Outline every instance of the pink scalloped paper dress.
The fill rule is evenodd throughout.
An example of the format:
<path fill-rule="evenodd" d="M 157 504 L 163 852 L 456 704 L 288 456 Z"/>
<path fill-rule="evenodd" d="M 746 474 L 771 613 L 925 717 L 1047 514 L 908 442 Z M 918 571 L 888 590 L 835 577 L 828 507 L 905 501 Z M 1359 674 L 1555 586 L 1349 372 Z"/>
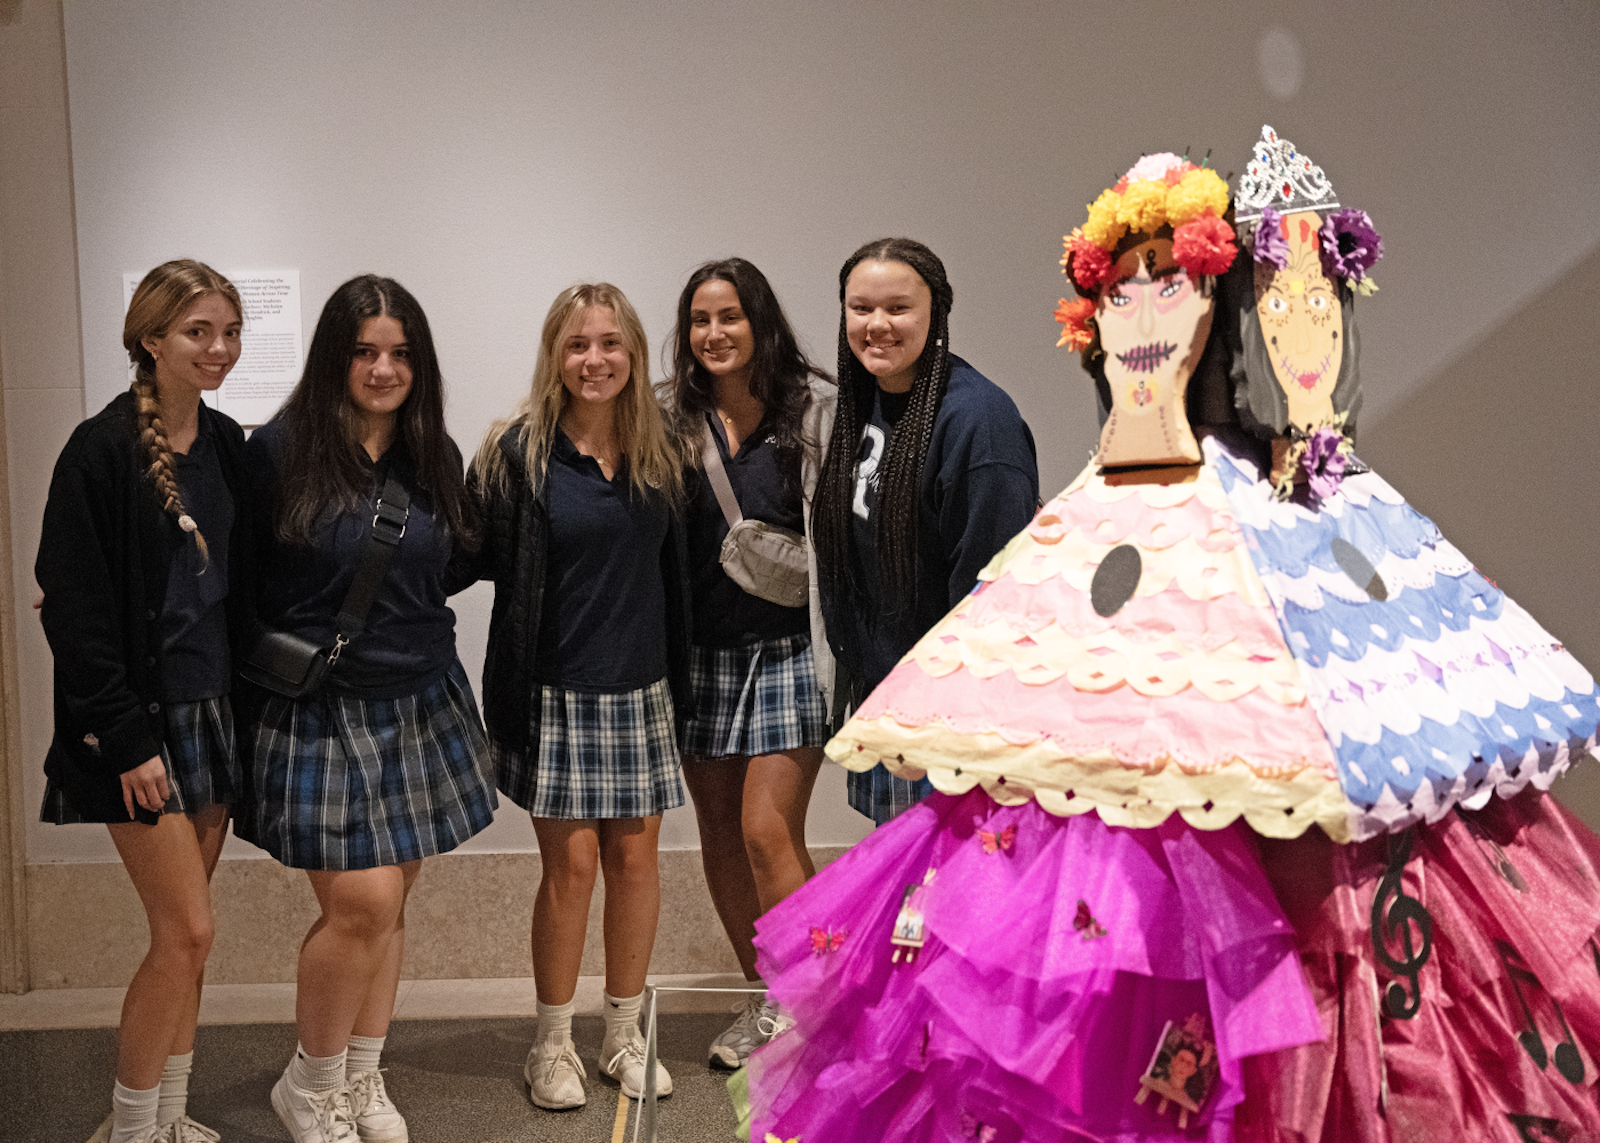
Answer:
<path fill-rule="evenodd" d="M 753 1137 L 789 1140 L 1230 1140 L 1245 1058 L 1321 1039 L 1324 1033 L 1285 919 L 1256 855 L 1250 830 L 1291 837 L 1317 821 L 1336 831 L 1348 818 L 1330 752 L 1215 476 L 1204 466 L 1189 484 L 1114 486 L 1086 471 L 989 565 L 978 588 L 915 647 L 828 748 L 853 768 L 913 753 L 941 791 L 879 830 L 760 920 L 757 943 L 770 992 L 797 1024 L 751 1057 Z M 1095 569 L 1114 546 L 1136 546 L 1143 566 L 1136 593 L 1107 619 L 1090 602 Z M 913 889 L 920 950 L 893 943 Z"/>

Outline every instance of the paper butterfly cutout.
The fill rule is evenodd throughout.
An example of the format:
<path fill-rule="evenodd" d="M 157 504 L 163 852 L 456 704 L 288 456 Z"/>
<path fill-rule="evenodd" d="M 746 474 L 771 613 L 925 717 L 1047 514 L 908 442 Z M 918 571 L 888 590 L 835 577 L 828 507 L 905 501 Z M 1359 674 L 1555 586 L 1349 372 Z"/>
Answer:
<path fill-rule="evenodd" d="M 1003 850 L 1011 850 L 1014 845 L 1017 831 L 1015 823 L 1008 825 L 998 832 L 993 832 L 979 829 L 978 833 L 985 853 L 991 855 Z"/>
<path fill-rule="evenodd" d="M 765 1143 L 800 1143 L 800 1137 L 796 1136 L 786 1141 L 779 1138 L 776 1134 L 770 1132 L 766 1134 Z"/>
<path fill-rule="evenodd" d="M 1090 908 L 1085 900 L 1080 898 L 1077 904 L 1077 909 L 1073 924 L 1074 929 L 1082 934 L 1082 939 L 1086 941 L 1098 939 L 1107 935 L 1108 931 L 1101 923 L 1092 916 Z"/>
<path fill-rule="evenodd" d="M 961 1113 L 962 1135 L 963 1139 L 972 1139 L 980 1143 L 993 1143 L 998 1134 L 997 1128 L 987 1125 L 976 1119 L 964 1109 Z"/>
<path fill-rule="evenodd" d="M 822 928 L 811 926 L 810 933 L 813 953 L 818 955 L 836 952 L 842 947 L 847 935 L 846 931 L 831 933 Z"/>

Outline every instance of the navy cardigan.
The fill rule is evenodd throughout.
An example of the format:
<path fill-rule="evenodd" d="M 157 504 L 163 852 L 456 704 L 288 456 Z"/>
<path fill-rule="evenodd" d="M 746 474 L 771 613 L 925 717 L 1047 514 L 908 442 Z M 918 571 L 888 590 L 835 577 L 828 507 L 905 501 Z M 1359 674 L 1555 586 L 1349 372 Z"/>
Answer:
<path fill-rule="evenodd" d="M 181 545 L 194 542 L 159 503 L 137 435 L 137 418 L 132 393 L 124 393 L 74 431 L 55 466 L 45 510 L 34 576 L 45 595 L 40 617 L 54 657 L 54 733 L 44 767 L 74 808 L 90 821 L 128 821 L 119 777 L 160 753 L 164 736 L 161 616 L 172 558 Z M 230 643 L 237 659 L 248 629 L 248 589 L 239 581 L 249 573 L 244 532 L 250 518 L 242 473 L 243 432 L 236 422 L 202 403 L 198 414 L 215 445 L 222 474 L 235 503 L 235 519 L 230 541 L 228 612 Z M 158 816 L 136 806 L 136 819 L 152 824 Z"/>

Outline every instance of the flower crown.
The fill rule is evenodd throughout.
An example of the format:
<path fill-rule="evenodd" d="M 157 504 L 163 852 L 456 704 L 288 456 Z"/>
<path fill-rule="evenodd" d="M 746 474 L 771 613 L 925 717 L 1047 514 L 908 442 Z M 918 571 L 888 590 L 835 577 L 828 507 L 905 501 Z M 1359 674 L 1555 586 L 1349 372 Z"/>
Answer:
<path fill-rule="evenodd" d="M 1227 185 L 1215 172 L 1169 152 L 1144 156 L 1116 185 L 1103 191 L 1089 209 L 1085 224 L 1064 237 L 1065 252 L 1060 264 L 1082 296 L 1072 301 L 1062 299 L 1055 315 L 1064 328 L 1057 344 L 1083 350 L 1093 343 L 1094 333 L 1089 323 L 1096 306 L 1088 295 L 1116 281 L 1117 271 L 1110 255 L 1128 232 L 1154 234 L 1163 224 L 1173 228 L 1173 259 L 1193 276 L 1222 274 L 1238 255 L 1233 228 L 1223 218 L 1230 200 Z"/>

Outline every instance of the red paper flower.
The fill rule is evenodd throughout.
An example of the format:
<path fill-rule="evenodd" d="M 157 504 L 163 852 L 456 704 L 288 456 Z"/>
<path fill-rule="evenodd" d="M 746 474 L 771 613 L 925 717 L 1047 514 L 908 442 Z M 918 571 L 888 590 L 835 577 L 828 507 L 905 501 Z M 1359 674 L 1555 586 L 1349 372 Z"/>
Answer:
<path fill-rule="evenodd" d="M 1075 283 L 1082 289 L 1091 291 L 1103 284 L 1108 284 L 1115 279 L 1115 269 L 1108 253 L 1086 237 L 1077 237 L 1070 243 L 1070 272 Z"/>
<path fill-rule="evenodd" d="M 1061 299 L 1054 318 L 1064 327 L 1057 347 L 1064 345 L 1076 350 L 1086 349 L 1094 340 L 1094 328 L 1088 323 L 1095 313 L 1095 303 L 1085 298 L 1078 298 L 1071 301 Z"/>
<path fill-rule="evenodd" d="M 1227 222 L 1213 215 L 1207 214 L 1177 228 L 1173 240 L 1173 259 L 1192 276 L 1221 274 L 1227 270 L 1237 255 L 1234 230 Z"/>

